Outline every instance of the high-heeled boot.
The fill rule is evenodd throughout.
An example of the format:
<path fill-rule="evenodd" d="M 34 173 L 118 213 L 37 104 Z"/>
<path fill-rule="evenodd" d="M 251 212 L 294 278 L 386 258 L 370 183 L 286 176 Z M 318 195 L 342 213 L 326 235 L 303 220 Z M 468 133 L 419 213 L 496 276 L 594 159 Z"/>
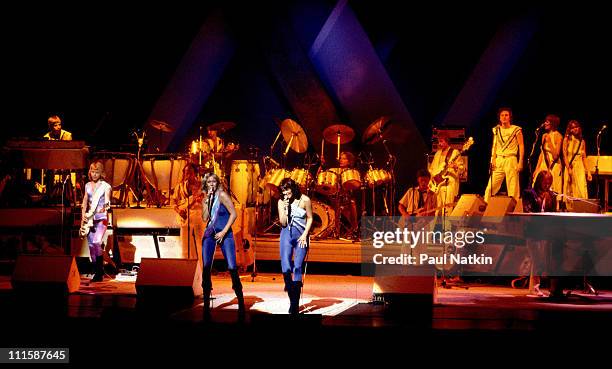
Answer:
<path fill-rule="evenodd" d="M 290 301 L 290 305 L 289 314 L 292 315 L 298 315 L 299 313 L 299 303 L 301 292 L 302 282 L 300 281 L 295 281 L 291 283 L 291 285 L 289 295 Z"/>
<path fill-rule="evenodd" d="M 204 268 L 202 282 L 203 292 L 204 308 L 204 312 L 205 316 L 210 316 L 210 301 L 212 288 L 211 273 L 209 268 Z"/>
<path fill-rule="evenodd" d="M 103 256 L 101 256 L 103 255 L 97 256 L 95 263 L 95 273 L 92 279 L 90 280 L 93 282 L 102 282 L 104 278 L 104 266 L 103 261 L 104 263 Z"/>
<path fill-rule="evenodd" d="M 283 272 L 284 285 L 285 283 L 284 290 L 285 292 L 289 292 L 290 287 L 292 282 L 292 273 L 290 272 L 285 272 L 284 274 Z"/>
<path fill-rule="evenodd" d="M 240 280 L 239 274 L 237 269 L 229 269 L 229 271 L 232 281 L 232 288 L 235 292 L 238 302 L 239 312 L 244 312 L 245 309 L 244 300 L 241 281 Z"/>

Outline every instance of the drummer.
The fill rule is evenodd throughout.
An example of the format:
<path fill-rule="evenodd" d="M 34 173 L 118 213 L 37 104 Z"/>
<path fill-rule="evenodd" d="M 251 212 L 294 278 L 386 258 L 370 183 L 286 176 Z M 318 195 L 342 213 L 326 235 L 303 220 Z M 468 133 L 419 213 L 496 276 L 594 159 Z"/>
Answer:
<path fill-rule="evenodd" d="M 359 225 L 357 215 L 357 210 L 354 191 L 346 190 L 342 190 L 339 197 L 341 213 L 349 222 L 349 229 L 348 234 L 349 238 L 357 238 L 359 234 L 358 229 Z M 339 168 L 332 168 L 328 169 L 339 175 L 345 170 L 350 169 L 356 169 L 356 156 L 351 152 L 347 151 L 343 151 L 340 153 Z M 321 166 L 317 174 L 325 169 L 325 160 L 323 156 L 321 159 Z"/>
<path fill-rule="evenodd" d="M 223 139 L 218 136 L 219 130 L 213 125 L 207 127 L 207 137 L 203 138 L 202 145 L 202 150 L 205 155 L 202 163 L 206 171 L 212 171 L 223 179 L 225 177 L 224 173 L 227 171 L 225 167 L 228 163 L 223 159 L 227 159 L 237 150 L 237 146 L 232 143 L 226 145 Z"/>

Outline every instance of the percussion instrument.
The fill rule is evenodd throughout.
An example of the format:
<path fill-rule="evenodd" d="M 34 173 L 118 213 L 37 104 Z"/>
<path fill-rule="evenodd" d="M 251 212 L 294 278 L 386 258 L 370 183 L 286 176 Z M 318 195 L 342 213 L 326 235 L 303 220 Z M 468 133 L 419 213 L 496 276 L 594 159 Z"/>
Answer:
<path fill-rule="evenodd" d="M 315 190 L 320 193 L 326 195 L 335 195 L 338 191 L 338 175 L 334 170 L 330 170 L 320 172 L 317 176 L 317 179 L 315 187 Z"/>
<path fill-rule="evenodd" d="M 183 155 L 172 153 L 163 153 L 161 154 L 144 154 L 142 157 L 142 168 L 147 181 L 155 190 L 168 193 L 172 189 L 181 181 L 182 172 L 188 161 Z"/>
<path fill-rule="evenodd" d="M 260 170 L 259 165 L 257 161 L 243 160 L 234 160 L 231 165 L 230 180 L 230 189 L 241 205 L 246 208 L 247 204 L 254 203 L 256 199 Z"/>
<path fill-rule="evenodd" d="M 101 161 L 104 167 L 105 176 L 105 180 L 111 185 L 114 190 L 126 184 L 126 180 L 131 176 L 135 166 L 136 159 L 135 154 L 122 152 L 113 152 L 99 151 L 94 156 L 94 161 Z"/>
<path fill-rule="evenodd" d="M 305 192 L 305 191 L 308 187 L 312 181 L 312 177 L 309 171 L 305 169 L 299 168 L 294 168 L 290 175 L 290 178 L 294 180 L 301 190 Z"/>
<path fill-rule="evenodd" d="M 281 132 L 285 141 L 287 144 L 287 148 L 284 153 L 286 155 L 290 147 L 292 149 L 298 153 L 304 153 L 308 146 L 308 140 L 306 135 L 302 127 L 296 122 L 290 119 L 286 119 L 281 122 Z"/>
<path fill-rule="evenodd" d="M 311 234 L 314 238 L 319 235 L 323 232 L 329 227 L 334 225 L 335 219 L 335 211 L 329 206 L 321 202 L 316 200 L 312 200 L 313 223 L 311 229 Z"/>
<path fill-rule="evenodd" d="M 344 190 L 355 190 L 361 188 L 361 177 L 359 171 L 355 169 L 345 169 L 340 173 L 341 184 Z"/>
<path fill-rule="evenodd" d="M 274 196 L 279 196 L 279 191 L 278 187 L 283 179 L 289 177 L 291 173 L 284 169 L 278 169 L 273 169 L 269 171 L 266 175 L 264 179 L 264 185 L 267 190 L 271 191 Z"/>
<path fill-rule="evenodd" d="M 388 183 L 392 181 L 391 173 L 386 170 L 382 169 L 370 169 L 366 174 L 365 179 L 366 183 L 371 187 L 379 186 Z"/>

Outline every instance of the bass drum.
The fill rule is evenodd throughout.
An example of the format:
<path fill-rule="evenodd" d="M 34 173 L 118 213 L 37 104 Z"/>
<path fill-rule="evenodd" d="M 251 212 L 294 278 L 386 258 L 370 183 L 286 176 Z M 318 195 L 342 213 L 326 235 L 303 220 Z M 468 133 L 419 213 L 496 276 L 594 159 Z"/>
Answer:
<path fill-rule="evenodd" d="M 334 226 L 335 216 L 335 211 L 329 206 L 319 201 L 313 200 L 312 199 L 313 222 L 311 229 L 311 236 L 316 237 L 326 230 L 328 228 Z"/>

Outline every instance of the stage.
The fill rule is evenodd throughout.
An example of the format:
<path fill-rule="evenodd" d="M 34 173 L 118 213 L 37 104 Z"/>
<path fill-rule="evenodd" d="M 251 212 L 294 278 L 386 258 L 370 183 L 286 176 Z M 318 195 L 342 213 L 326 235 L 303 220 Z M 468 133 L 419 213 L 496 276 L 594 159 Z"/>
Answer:
<path fill-rule="evenodd" d="M 225 271 L 213 276 L 213 298 L 210 319 L 204 319 L 201 295 L 187 304 L 161 299 L 152 304 L 140 301 L 136 292 L 134 276 L 107 277 L 103 283 L 89 283 L 90 275 L 82 275 L 79 290 L 66 297 L 12 293 L 9 276 L 2 276 L 0 283 L 0 302 L 4 309 L 0 322 L 3 328 L 2 343 L 4 347 L 30 346 L 70 347 L 72 363 L 88 361 L 87 352 L 93 347 L 102 347 L 105 354 L 95 359 L 105 363 L 146 361 L 197 359 L 204 347 L 213 347 L 221 352 L 260 354 L 276 350 L 284 339 L 293 339 L 297 333 L 303 346 L 331 352 L 340 343 L 361 349 L 386 349 L 403 342 L 418 348 L 427 346 L 432 342 L 452 342 L 453 348 L 464 348 L 473 344 L 479 347 L 492 347 L 518 339 L 525 343 L 544 338 L 549 339 L 590 340 L 583 333 L 612 327 L 612 291 L 599 290 L 596 296 L 573 291 L 563 302 L 528 295 L 527 289 L 513 288 L 504 283 L 473 281 L 443 289 L 438 279 L 434 301 L 424 305 L 422 300 L 404 300 L 396 306 L 372 300 L 373 278 L 347 275 L 307 275 L 300 304 L 301 315 L 297 318 L 287 316 L 288 298 L 283 289 L 282 275 L 277 273 L 243 274 L 241 278 L 244 288 L 246 311 L 244 316 L 239 315 L 229 276 Z M 243 362 L 249 358 L 238 355 L 235 360 Z M 356 350 L 351 356 L 354 360 L 360 354 Z M 391 337 L 402 337 L 400 342 Z"/>

